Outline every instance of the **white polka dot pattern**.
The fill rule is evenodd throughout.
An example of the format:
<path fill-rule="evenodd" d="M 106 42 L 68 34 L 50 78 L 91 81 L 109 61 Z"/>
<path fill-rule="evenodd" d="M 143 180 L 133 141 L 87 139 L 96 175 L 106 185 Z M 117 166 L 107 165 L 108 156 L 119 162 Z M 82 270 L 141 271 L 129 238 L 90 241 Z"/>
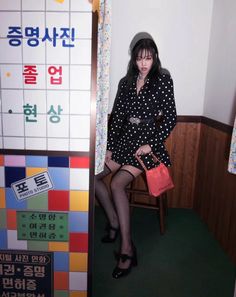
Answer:
<path fill-rule="evenodd" d="M 176 111 L 173 87 L 173 82 L 170 76 L 162 74 L 153 82 L 147 80 L 137 96 L 136 85 L 136 78 L 132 86 L 126 91 L 126 82 L 122 79 L 119 85 L 117 94 L 110 119 L 109 120 L 107 149 L 112 151 L 112 159 L 122 165 L 131 165 L 142 169 L 134 156 L 134 154 L 141 145 L 149 144 L 156 155 L 169 167 L 170 161 L 168 153 L 164 145 L 164 142 L 176 124 Z M 150 155 L 142 156 L 143 161 L 149 170 L 155 166 Z M 132 117 L 147 121 L 142 121 L 139 125 L 130 123 L 128 119 Z M 159 123 L 156 119 L 160 114 L 162 119 Z"/>

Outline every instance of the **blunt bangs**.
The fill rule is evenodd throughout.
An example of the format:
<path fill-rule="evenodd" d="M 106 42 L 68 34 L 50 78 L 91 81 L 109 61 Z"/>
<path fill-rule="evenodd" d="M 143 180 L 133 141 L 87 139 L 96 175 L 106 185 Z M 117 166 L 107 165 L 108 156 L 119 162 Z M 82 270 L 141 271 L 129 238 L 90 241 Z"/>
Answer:
<path fill-rule="evenodd" d="M 145 52 L 145 56 L 148 53 L 152 53 L 150 54 L 154 57 L 153 58 L 157 55 L 158 55 L 158 51 L 156 46 L 153 40 L 149 39 L 142 39 L 138 41 L 134 47 L 132 53 L 132 58 L 136 60 L 139 54 Z"/>
<path fill-rule="evenodd" d="M 131 85 L 134 78 L 139 72 L 136 61 L 139 55 L 145 53 L 145 57 L 147 54 L 151 54 L 153 59 L 153 63 L 149 73 L 147 77 L 151 79 L 151 80 L 158 76 L 160 74 L 161 64 L 159 57 L 157 46 L 153 40 L 149 38 L 143 38 L 145 39 L 140 39 L 134 46 L 131 51 L 131 58 L 128 65 L 128 71 L 127 69 L 126 79 L 129 87 Z"/>

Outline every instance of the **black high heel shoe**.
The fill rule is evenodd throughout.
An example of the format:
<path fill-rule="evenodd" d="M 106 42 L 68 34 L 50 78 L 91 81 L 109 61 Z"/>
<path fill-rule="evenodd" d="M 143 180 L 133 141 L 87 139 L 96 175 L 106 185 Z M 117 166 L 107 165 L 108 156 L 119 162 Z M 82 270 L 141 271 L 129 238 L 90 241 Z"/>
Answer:
<path fill-rule="evenodd" d="M 130 264 L 128 268 L 119 268 L 118 265 L 114 269 L 112 274 L 113 278 L 117 279 L 123 277 L 127 275 L 131 272 L 132 267 L 134 267 L 138 265 L 137 258 L 137 252 L 135 246 L 133 246 L 133 254 L 134 255 L 130 256 L 126 254 L 117 254 L 115 255 L 117 259 L 118 263 L 121 260 L 123 263 L 127 261 L 128 260 L 130 260 Z"/>
<path fill-rule="evenodd" d="M 110 243 L 114 242 L 117 238 L 119 233 L 119 228 L 120 227 L 116 228 L 110 225 L 107 225 L 106 228 L 107 233 L 101 240 L 101 242 L 106 243 Z M 111 237 L 111 231 L 115 232 L 114 233 L 114 236 Z"/>

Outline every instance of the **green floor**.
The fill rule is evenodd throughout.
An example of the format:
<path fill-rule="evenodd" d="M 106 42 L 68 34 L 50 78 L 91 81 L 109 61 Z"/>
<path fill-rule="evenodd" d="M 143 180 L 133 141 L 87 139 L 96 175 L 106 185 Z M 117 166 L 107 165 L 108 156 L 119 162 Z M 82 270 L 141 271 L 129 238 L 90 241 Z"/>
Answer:
<path fill-rule="evenodd" d="M 111 277 L 111 273 L 116 263 L 112 252 L 119 249 L 119 241 L 112 244 L 101 244 L 100 239 L 104 232 L 105 218 L 100 208 L 96 206 L 95 215 L 95 247 L 93 282 L 93 292 L 92 297 L 186 297 L 233 297 L 234 293 L 235 277 L 235 267 L 224 252 L 195 212 L 191 210 L 181 209 L 169 209 L 169 214 L 167 218 L 167 231 L 162 237 L 159 232 L 159 226 L 156 212 L 153 210 L 135 208 L 132 213 L 132 221 L 133 239 L 137 248 L 138 258 L 138 266 L 132 270 L 131 274 L 123 279 L 116 280 Z"/>

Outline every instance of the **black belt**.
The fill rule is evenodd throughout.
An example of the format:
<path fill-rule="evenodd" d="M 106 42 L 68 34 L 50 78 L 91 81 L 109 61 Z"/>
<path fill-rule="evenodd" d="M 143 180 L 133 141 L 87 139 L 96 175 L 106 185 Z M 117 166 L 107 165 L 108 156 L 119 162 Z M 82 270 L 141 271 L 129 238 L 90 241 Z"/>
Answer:
<path fill-rule="evenodd" d="M 127 119 L 129 123 L 130 122 L 131 124 L 135 124 L 138 125 L 142 123 L 148 124 L 154 122 L 154 118 L 140 119 L 141 118 L 131 117 Z"/>

